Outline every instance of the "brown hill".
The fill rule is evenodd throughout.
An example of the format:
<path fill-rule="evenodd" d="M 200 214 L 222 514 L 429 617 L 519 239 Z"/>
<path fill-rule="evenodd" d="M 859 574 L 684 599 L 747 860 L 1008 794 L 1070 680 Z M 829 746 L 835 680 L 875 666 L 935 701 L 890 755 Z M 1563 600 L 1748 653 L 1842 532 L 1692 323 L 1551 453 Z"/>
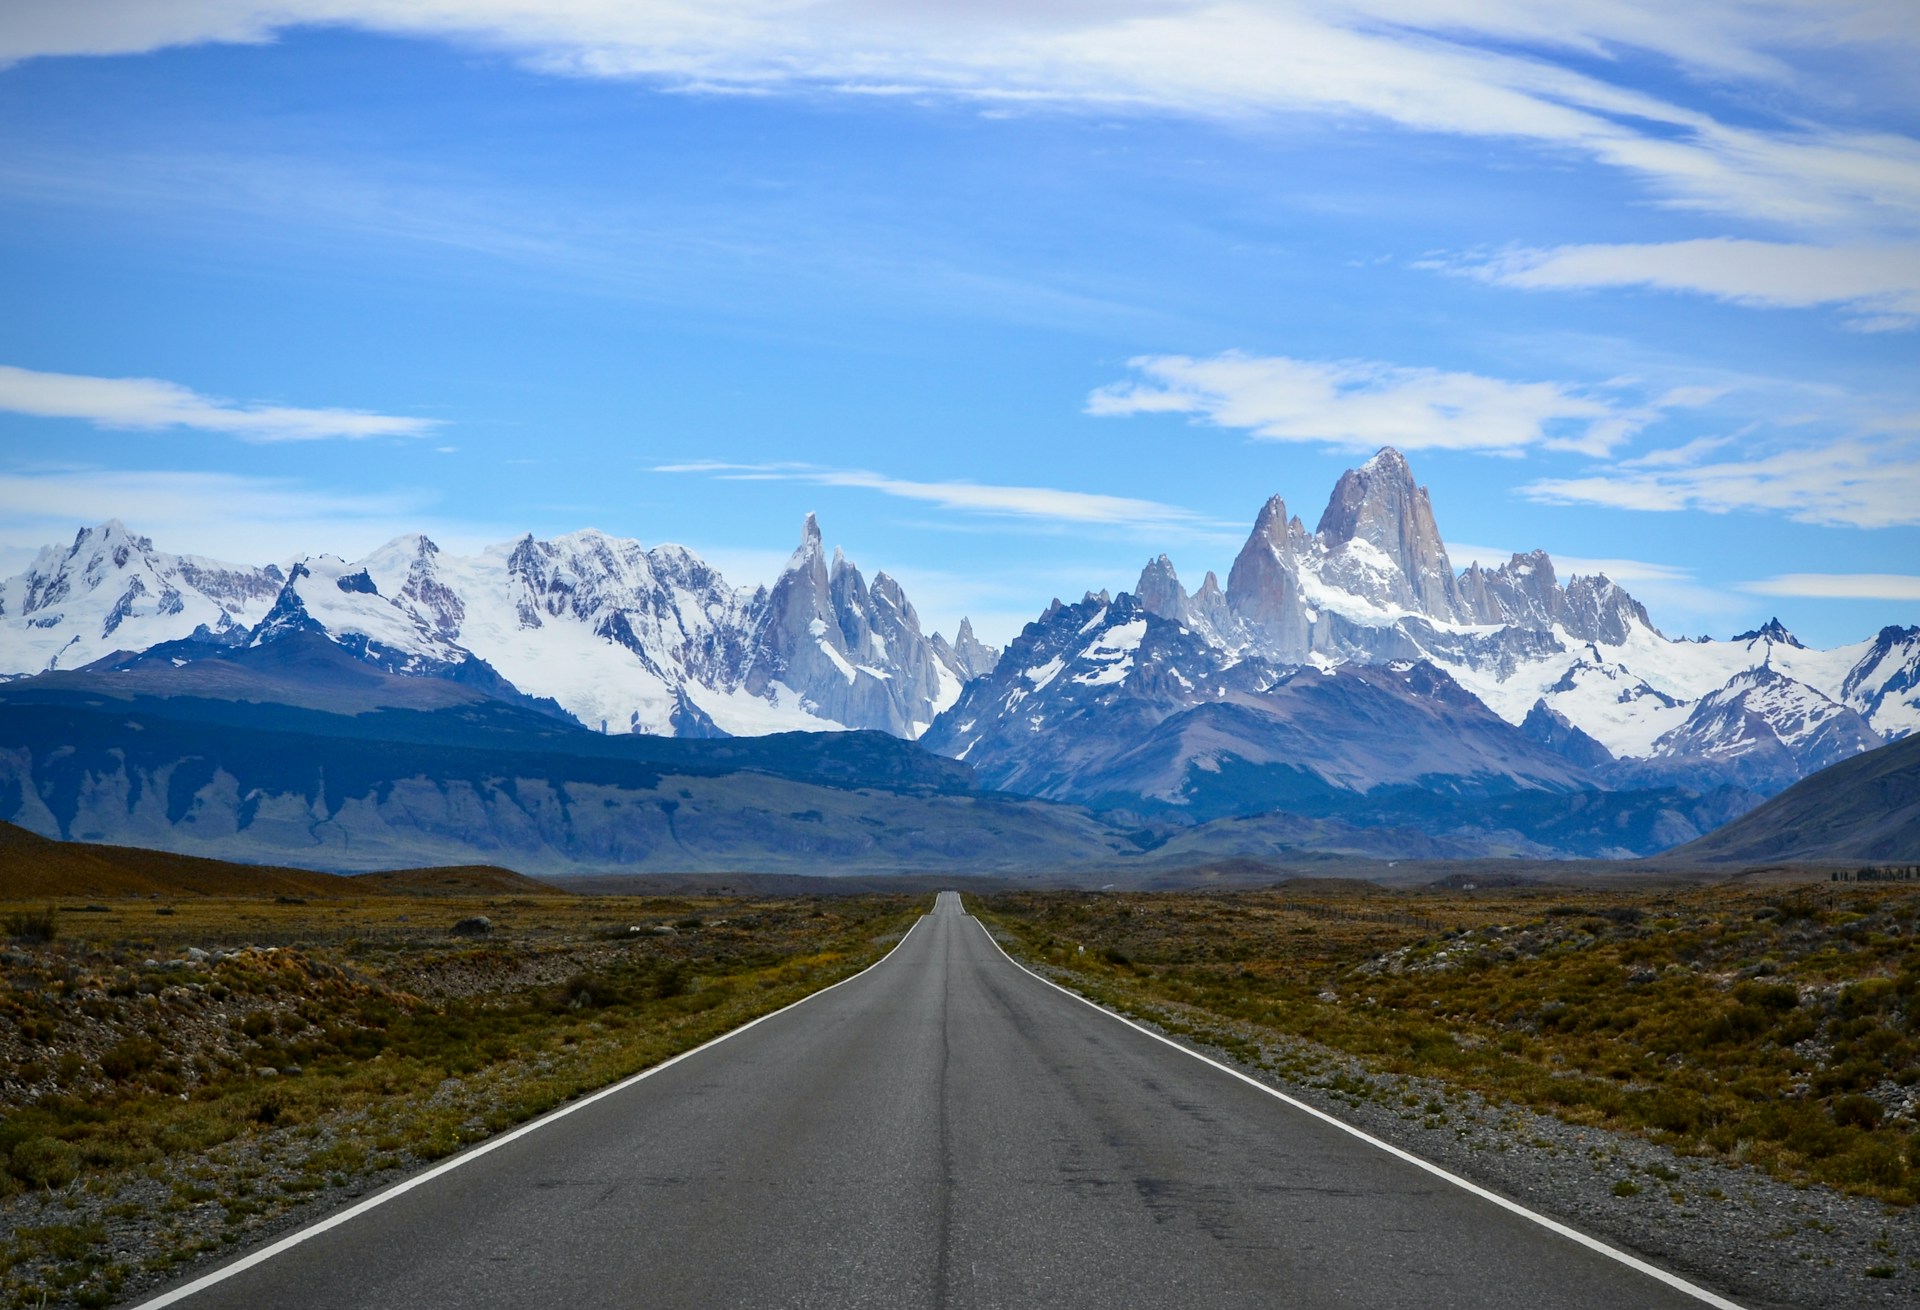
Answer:
<path fill-rule="evenodd" d="M 242 864 L 138 848 L 51 840 L 9 823 L 0 822 L 0 900 L 18 901 L 49 897 L 106 897 L 148 895 L 347 897 L 373 895 L 565 895 L 559 889 L 508 870 L 487 866 L 419 869 L 347 876 L 287 868 Z"/>
<path fill-rule="evenodd" d="M 556 885 L 496 866 L 484 865 L 460 865 L 352 875 L 340 879 L 353 894 L 377 893 L 404 896 L 469 896 L 510 894 L 517 895 L 558 896 L 571 894 Z"/>
<path fill-rule="evenodd" d="M 1742 817 L 1693 842 L 1667 853 L 1670 858 L 1704 863 L 1849 862 L 1920 862 L 1920 733 L 1853 757 L 1813 774 Z"/>

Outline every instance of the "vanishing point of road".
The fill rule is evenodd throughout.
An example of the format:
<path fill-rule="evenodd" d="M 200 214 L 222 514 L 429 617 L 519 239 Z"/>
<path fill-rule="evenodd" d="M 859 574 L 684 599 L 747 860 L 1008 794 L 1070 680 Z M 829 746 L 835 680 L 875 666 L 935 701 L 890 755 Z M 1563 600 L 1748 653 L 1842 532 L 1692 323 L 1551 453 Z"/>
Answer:
<path fill-rule="evenodd" d="M 215 1282 L 200 1278 L 158 1299 L 195 1310 L 651 1308 L 1188 1307 L 1555 1308 L 1699 1307 L 1703 1300 L 1391 1154 L 1045 984 L 1010 962 L 948 891 L 886 960 L 862 975 L 509 1141 Z"/>

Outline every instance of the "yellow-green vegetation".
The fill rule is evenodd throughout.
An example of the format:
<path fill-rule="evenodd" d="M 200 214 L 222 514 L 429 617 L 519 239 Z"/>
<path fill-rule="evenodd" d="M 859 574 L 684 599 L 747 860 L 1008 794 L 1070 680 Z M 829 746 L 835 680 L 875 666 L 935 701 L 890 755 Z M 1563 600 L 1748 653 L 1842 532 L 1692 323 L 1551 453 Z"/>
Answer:
<path fill-rule="evenodd" d="M 1034 962 L 1067 970 L 1080 989 L 1119 1007 L 1228 1036 L 1245 1058 L 1260 1059 L 1260 1032 L 1305 1039 L 1361 1058 L 1383 1072 L 1430 1077 L 1578 1122 L 1640 1133 L 1688 1153 L 1748 1161 L 1792 1182 L 1819 1182 L 1904 1205 L 1920 1199 L 1920 890 L 1824 884 L 1775 890 L 1403 892 L 1375 889 L 1188 894 L 1017 893 L 981 898 L 978 910 Z"/>
<path fill-rule="evenodd" d="M 0 1305 L 107 1304 L 135 1270 L 157 1272 L 237 1241 L 316 1192 L 353 1187 L 448 1153 L 681 1051 L 863 968 L 881 955 L 925 907 L 907 898 L 817 898 L 771 901 L 670 898 L 383 896 L 354 899 L 192 897 L 0 905 L 4 986 L 0 986 Z"/>

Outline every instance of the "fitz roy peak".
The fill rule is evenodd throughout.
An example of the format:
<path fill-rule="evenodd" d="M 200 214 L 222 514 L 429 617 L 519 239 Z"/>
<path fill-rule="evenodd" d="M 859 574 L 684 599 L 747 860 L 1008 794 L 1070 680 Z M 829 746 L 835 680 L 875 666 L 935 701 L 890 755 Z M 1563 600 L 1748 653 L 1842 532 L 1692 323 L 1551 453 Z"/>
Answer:
<path fill-rule="evenodd" d="M 653 547 L 588 529 L 544 542 L 530 535 L 468 557 L 448 554 L 423 535 L 402 536 L 356 562 L 319 554 L 282 566 L 252 568 L 165 554 L 115 521 L 79 532 L 70 548 L 47 547 L 26 572 L 0 584 L 0 673 L 17 676 L 80 667 L 114 654 L 167 644 L 178 659 L 237 645 L 269 643 L 294 633 L 317 633 L 388 672 L 446 677 L 477 662 L 529 697 L 549 698 L 595 730 L 689 736 L 751 735 L 793 729 L 862 728 L 915 737 L 998 655 L 963 622 L 954 642 L 925 633 L 900 584 L 883 572 L 870 584 L 838 551 L 827 565 L 817 523 L 808 515 L 801 545 L 772 587 L 737 590 L 694 553 L 672 544 Z"/>
<path fill-rule="evenodd" d="M 1560 578 L 1546 551 L 1518 554 L 1497 567 L 1453 570 L 1429 500 L 1400 453 L 1388 448 L 1340 478 L 1313 532 L 1276 495 L 1263 506 L 1223 588 L 1212 573 L 1189 595 L 1165 554 L 1148 562 L 1132 594 L 1053 606 L 1015 641 L 993 676 L 972 683 L 925 741 L 969 761 L 994 785 L 1109 806 L 1134 799 L 1189 807 L 1287 807 L 1320 786 L 1360 793 L 1404 784 L 1456 790 L 1721 786 L 1764 797 L 1825 766 L 1920 728 L 1920 629 L 1887 628 L 1869 643 L 1811 652 L 1776 621 L 1729 641 L 1673 641 L 1659 632 L 1638 600 L 1603 575 Z M 1349 750 L 1356 734 L 1386 722 L 1398 725 L 1369 751 Z M 1290 671 L 1316 668 L 1328 682 L 1318 691 Z M 1470 719 L 1458 711 L 1459 696 L 1491 714 Z M 1370 667 L 1400 676 L 1354 678 Z"/>
<path fill-rule="evenodd" d="M 1263 507 L 1231 570 L 1223 596 L 1212 578 L 1190 599 L 1181 592 L 1166 556 L 1148 564 L 1139 593 L 1163 617 L 1195 616 L 1231 647 L 1250 650 L 1282 663 L 1305 663 L 1320 659 L 1372 661 L 1449 655 L 1467 662 L 1483 662 L 1496 650 L 1515 656 L 1541 647 L 1523 633 L 1551 634 L 1556 627 L 1579 641 L 1623 642 L 1634 627 L 1654 631 L 1644 607 L 1605 577 L 1575 578 L 1563 589 L 1544 550 L 1519 556 L 1489 572 L 1476 563 L 1464 574 L 1456 574 L 1438 530 L 1426 488 L 1417 486 L 1404 456 L 1390 448 L 1340 477 L 1313 533 L 1275 496 Z M 1487 629 L 1507 630 L 1496 638 Z"/>

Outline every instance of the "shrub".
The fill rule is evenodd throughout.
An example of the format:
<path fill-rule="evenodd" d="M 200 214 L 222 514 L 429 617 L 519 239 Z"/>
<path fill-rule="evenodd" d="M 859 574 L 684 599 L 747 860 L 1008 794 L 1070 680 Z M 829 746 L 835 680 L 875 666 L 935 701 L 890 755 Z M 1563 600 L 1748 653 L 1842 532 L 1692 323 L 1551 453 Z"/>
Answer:
<path fill-rule="evenodd" d="M 1797 1007 L 1799 1000 L 1797 989 L 1789 984 L 1778 984 L 1749 981 L 1741 984 L 1734 989 L 1734 997 L 1744 1004 L 1768 1011 L 1781 1012 L 1790 1011 Z"/>
<path fill-rule="evenodd" d="M 1830 1108 L 1835 1123 L 1842 1127 L 1856 1127 L 1870 1130 L 1878 1126 L 1884 1111 L 1878 1102 L 1864 1095 L 1850 1094 L 1836 1098 Z"/>
<path fill-rule="evenodd" d="M 65 1186 L 77 1176 L 80 1164 L 79 1152 L 70 1144 L 51 1137 L 35 1136 L 15 1144 L 9 1154 L 7 1168 L 12 1176 L 28 1186 L 51 1188 Z"/>
<path fill-rule="evenodd" d="M 128 1037 L 106 1051 L 100 1058 L 101 1069 L 108 1077 L 117 1081 L 127 1081 L 153 1067 L 161 1059 L 162 1051 L 157 1043 L 145 1037 Z"/>
<path fill-rule="evenodd" d="M 653 995 L 660 999 L 668 999 L 686 994 L 690 987 L 690 981 L 684 963 L 674 962 L 659 972 L 653 981 L 652 988 Z"/>
<path fill-rule="evenodd" d="M 25 943 L 51 943 L 57 938 L 59 930 L 58 917 L 53 908 L 34 911 L 19 911 L 9 914 L 4 921 L 5 932 L 10 938 Z"/>

